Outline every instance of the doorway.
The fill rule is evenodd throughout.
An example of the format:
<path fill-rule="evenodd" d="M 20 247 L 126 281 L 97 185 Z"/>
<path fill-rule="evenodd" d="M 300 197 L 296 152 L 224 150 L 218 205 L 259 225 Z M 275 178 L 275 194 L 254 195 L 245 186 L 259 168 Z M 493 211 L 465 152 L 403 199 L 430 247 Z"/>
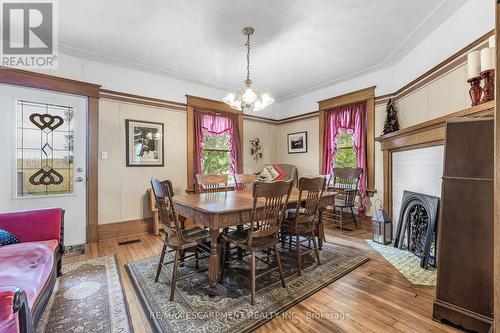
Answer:
<path fill-rule="evenodd" d="M 3 116 L 0 125 L 2 148 L 2 160 L 0 164 L 0 211 L 4 212 L 55 207 L 62 207 L 65 211 L 64 237 L 66 246 L 87 243 L 87 159 L 86 146 L 87 124 L 87 98 L 85 97 L 8 85 L 0 85 L 0 106 Z"/>

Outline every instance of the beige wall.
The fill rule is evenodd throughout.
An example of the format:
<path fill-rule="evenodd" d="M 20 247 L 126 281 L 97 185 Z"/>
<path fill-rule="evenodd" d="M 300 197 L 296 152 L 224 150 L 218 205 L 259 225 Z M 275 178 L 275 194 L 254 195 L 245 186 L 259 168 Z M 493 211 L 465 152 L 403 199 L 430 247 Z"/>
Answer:
<path fill-rule="evenodd" d="M 244 138 L 242 143 L 244 150 L 244 155 L 243 159 L 244 165 L 244 173 L 253 173 L 261 171 L 265 165 L 277 161 L 276 131 L 276 125 L 250 120 L 244 119 L 243 126 L 243 132 Z M 259 138 L 262 149 L 262 159 L 255 161 L 250 153 L 250 143 L 248 141 L 255 138 Z"/>
<path fill-rule="evenodd" d="M 460 110 L 470 107 L 470 99 L 468 93 L 470 87 L 467 83 L 466 65 L 462 65 L 437 79 L 418 90 L 398 100 L 398 104 L 400 111 L 399 118 L 401 127 L 404 128 Z"/>
<path fill-rule="evenodd" d="M 381 202 L 383 203 L 384 194 L 383 163 L 383 153 L 379 142 L 375 142 L 375 190 L 377 191 L 374 195 L 369 201 L 369 205 L 367 209 L 367 215 L 372 216 L 375 210 L 379 208 Z M 377 105 L 375 108 L 375 137 L 379 136 L 382 132 L 385 118 L 385 105 Z"/>
<path fill-rule="evenodd" d="M 172 179 L 175 192 L 183 192 L 186 184 L 186 144 L 186 112 L 124 103 L 105 100 L 100 100 L 99 131 L 99 152 L 108 152 L 108 160 L 99 160 L 99 176 L 98 193 L 99 197 L 98 218 L 99 224 L 103 224 L 145 218 L 150 216 L 146 191 L 151 177 L 162 179 Z M 125 119 L 131 119 L 158 122 L 164 123 L 165 150 L 164 155 L 165 165 L 161 167 L 125 167 Z"/>
<path fill-rule="evenodd" d="M 319 172 L 319 117 L 307 119 L 277 126 L 277 149 L 278 153 L 277 158 L 277 162 L 282 163 L 292 164 L 296 166 L 298 171 L 299 176 L 304 175 L 317 175 Z M 301 132 L 303 131 L 307 131 L 307 141 L 308 149 L 307 153 L 288 154 L 288 143 L 287 135 L 290 133 Z"/>

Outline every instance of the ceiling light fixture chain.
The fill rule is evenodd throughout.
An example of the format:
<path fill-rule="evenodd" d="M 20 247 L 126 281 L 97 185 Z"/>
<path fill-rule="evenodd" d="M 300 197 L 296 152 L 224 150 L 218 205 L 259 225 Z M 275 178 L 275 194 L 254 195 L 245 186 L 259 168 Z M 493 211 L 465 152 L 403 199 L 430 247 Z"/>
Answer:
<path fill-rule="evenodd" d="M 263 109 L 275 101 L 267 94 L 253 87 L 250 77 L 250 53 L 251 49 L 250 44 L 250 36 L 254 33 L 254 29 L 251 27 L 245 27 L 242 32 L 246 37 L 246 41 L 245 45 L 247 49 L 247 74 L 245 82 L 244 80 L 245 87 L 228 94 L 223 100 L 227 104 L 233 108 L 241 111 L 245 110 L 250 111 L 258 111 Z"/>
<path fill-rule="evenodd" d="M 247 41 L 245 45 L 247 46 L 247 80 L 250 80 L 250 35 L 252 34 L 247 34 Z"/>

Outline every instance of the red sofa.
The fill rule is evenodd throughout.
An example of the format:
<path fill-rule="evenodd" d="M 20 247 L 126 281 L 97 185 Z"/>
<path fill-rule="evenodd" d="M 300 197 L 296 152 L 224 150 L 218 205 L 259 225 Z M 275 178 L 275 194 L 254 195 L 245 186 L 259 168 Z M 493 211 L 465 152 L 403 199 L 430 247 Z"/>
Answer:
<path fill-rule="evenodd" d="M 63 238 L 63 223 L 64 211 L 59 208 L 53 208 L 39 210 L 0 214 L 0 228 L 11 232 L 21 243 L 10 245 L 0 246 L 0 333 L 33 332 L 49 299 L 54 287 L 56 279 L 61 273 L 61 259 L 64 251 Z"/>

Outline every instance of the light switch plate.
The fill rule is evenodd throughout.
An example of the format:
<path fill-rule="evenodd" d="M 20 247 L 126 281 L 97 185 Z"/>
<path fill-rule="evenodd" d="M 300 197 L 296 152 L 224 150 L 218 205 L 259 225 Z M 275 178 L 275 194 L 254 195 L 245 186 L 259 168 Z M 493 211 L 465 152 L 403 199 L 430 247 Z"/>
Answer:
<path fill-rule="evenodd" d="M 108 153 L 103 151 L 102 153 L 101 151 L 101 160 L 107 160 L 108 158 Z"/>

